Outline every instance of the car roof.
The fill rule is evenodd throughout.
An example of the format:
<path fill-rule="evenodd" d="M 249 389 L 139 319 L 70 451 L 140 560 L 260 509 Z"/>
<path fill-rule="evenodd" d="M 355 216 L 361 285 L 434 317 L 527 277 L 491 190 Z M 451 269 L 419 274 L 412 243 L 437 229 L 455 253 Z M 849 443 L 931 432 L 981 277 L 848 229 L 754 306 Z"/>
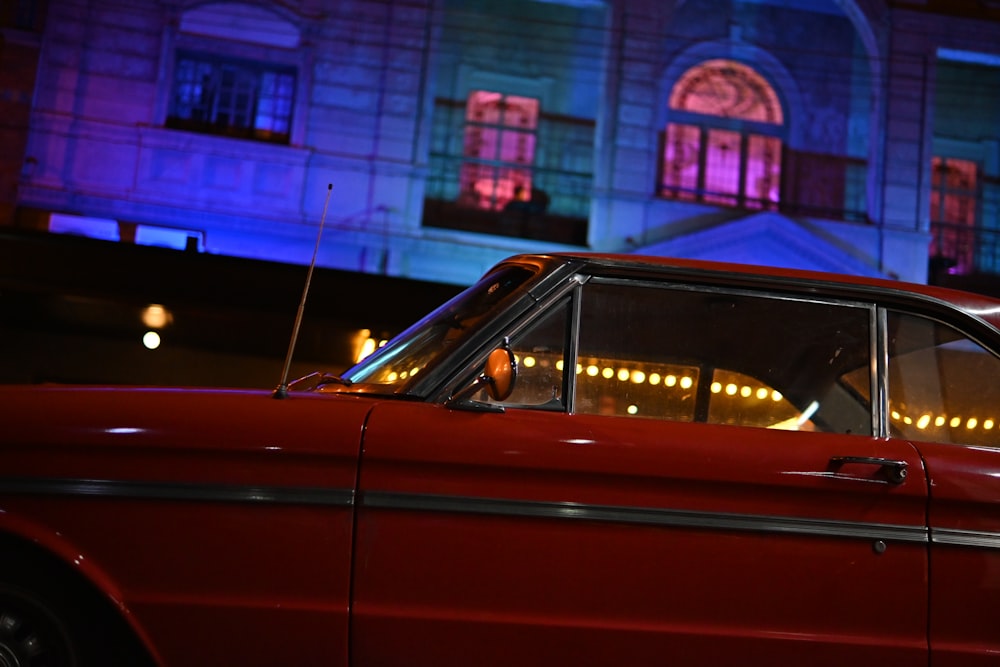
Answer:
<path fill-rule="evenodd" d="M 556 253 L 549 255 L 523 255 L 517 256 L 533 262 L 546 260 L 574 264 L 589 271 L 606 272 L 652 271 L 668 275 L 707 279 L 717 278 L 730 282 L 743 279 L 759 285 L 808 291 L 839 296 L 854 295 L 860 298 L 889 300 L 899 302 L 921 302 L 927 305 L 961 311 L 984 322 L 994 329 L 1000 331 L 1000 299 L 981 294 L 917 283 L 880 278 L 756 265 L 635 254 L 585 253 Z"/>

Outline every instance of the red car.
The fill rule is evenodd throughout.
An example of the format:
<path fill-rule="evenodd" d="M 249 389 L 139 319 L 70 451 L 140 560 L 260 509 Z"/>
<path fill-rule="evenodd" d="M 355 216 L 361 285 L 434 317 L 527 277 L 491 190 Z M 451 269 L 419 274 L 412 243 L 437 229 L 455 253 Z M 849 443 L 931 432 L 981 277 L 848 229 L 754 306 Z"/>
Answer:
<path fill-rule="evenodd" d="M 498 264 L 477 283 L 339 377 L 319 373 L 271 391 L 37 386 L 0 389 L 0 665 L 544 665 L 987 665 L 1000 659 L 1000 300 L 889 281 L 651 258 L 585 255 L 518 256 Z"/>

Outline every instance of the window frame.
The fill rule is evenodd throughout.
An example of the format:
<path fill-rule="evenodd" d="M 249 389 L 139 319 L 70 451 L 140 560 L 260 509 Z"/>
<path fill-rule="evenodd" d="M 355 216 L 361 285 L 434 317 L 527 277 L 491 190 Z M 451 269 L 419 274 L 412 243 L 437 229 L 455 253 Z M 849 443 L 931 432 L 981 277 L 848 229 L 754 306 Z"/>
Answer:
<path fill-rule="evenodd" d="M 248 139 L 272 144 L 287 145 L 291 144 L 296 117 L 296 100 L 298 93 L 298 68 L 293 65 L 261 61 L 235 56 L 179 47 L 174 51 L 174 64 L 170 85 L 164 127 L 214 136 Z M 218 85 L 213 94 L 208 112 L 209 118 L 203 119 L 186 118 L 178 115 L 180 91 L 185 82 L 179 80 L 184 62 L 191 62 L 196 72 L 206 69 L 211 72 L 212 81 Z M 257 127 L 260 111 L 262 80 L 269 75 L 291 78 L 287 113 L 282 116 L 287 128 L 284 133 Z M 227 91 L 218 81 L 228 72 L 234 71 L 245 80 L 252 81 L 251 100 L 244 106 L 247 114 L 245 126 L 238 125 L 231 121 L 223 126 L 218 126 L 220 100 Z M 280 98 L 275 97 L 274 102 L 279 102 Z M 230 92 L 234 97 L 237 92 Z"/>
<path fill-rule="evenodd" d="M 159 83 L 156 88 L 156 111 L 154 122 L 156 126 L 172 133 L 177 131 L 166 127 L 166 120 L 171 111 L 178 53 L 191 52 L 219 58 L 263 63 L 277 67 L 287 67 L 295 70 L 295 82 L 289 141 L 283 144 L 270 142 L 236 139 L 241 142 L 251 141 L 263 151 L 265 146 L 281 150 L 286 147 L 301 147 L 305 141 L 309 106 L 308 102 L 314 74 L 311 65 L 314 58 L 314 47 L 304 41 L 296 48 L 292 49 L 254 41 L 234 38 L 226 39 L 211 35 L 182 31 L 179 21 L 165 26 L 161 43 Z M 208 142 L 228 142 L 234 140 L 223 135 L 207 133 L 198 133 Z"/>
<path fill-rule="evenodd" d="M 980 160 L 949 154 L 936 154 L 931 157 L 929 220 L 932 236 L 929 249 L 929 258 L 950 272 L 965 274 L 973 272 L 977 269 L 978 233 L 982 222 L 983 206 L 983 165 Z M 938 180 L 935 175 L 939 167 L 946 169 L 951 162 L 959 162 L 971 165 L 974 169 L 975 183 L 971 189 L 950 187 L 946 176 Z M 971 221 L 953 221 L 947 219 L 948 201 L 957 198 L 969 202 L 972 208 Z M 950 249 L 954 256 L 946 254 Z"/>
<path fill-rule="evenodd" d="M 750 122 L 735 123 L 731 122 L 715 123 L 695 114 L 671 114 L 666 127 L 660 134 L 659 166 L 657 181 L 657 195 L 670 200 L 703 202 L 716 205 L 757 210 L 778 210 L 782 202 L 782 169 L 785 145 L 781 132 Z M 740 146 L 737 179 L 737 191 L 733 193 L 710 189 L 706 182 L 710 174 L 706 163 L 711 149 L 710 133 L 719 131 L 738 133 Z M 665 183 L 668 166 L 667 153 L 671 127 L 688 128 L 698 131 L 698 163 L 695 187 L 691 188 Z M 778 166 L 774 184 L 775 194 L 774 199 L 749 196 L 748 186 L 750 143 L 755 140 L 774 140 L 778 142 L 776 150 Z M 724 199 L 732 199 L 733 203 L 725 203 Z"/>
<path fill-rule="evenodd" d="M 878 341 L 878 311 L 875 304 L 865 299 L 835 296 L 809 295 L 783 291 L 766 287 L 755 288 L 742 285 L 720 284 L 708 284 L 700 282 L 684 282 L 673 277 L 661 280 L 653 278 L 624 278 L 594 275 L 586 284 L 607 284 L 662 289 L 675 291 L 694 292 L 741 298 L 764 299 L 831 306 L 860 310 L 867 313 L 868 351 L 869 366 L 867 371 L 869 398 L 869 433 L 856 435 L 869 436 L 880 432 L 883 414 L 879 392 L 876 358 L 879 353 Z M 577 315 L 572 334 L 575 342 L 573 359 L 578 362 L 579 349 L 580 319 Z M 700 377 L 697 387 L 700 392 L 707 393 L 712 382 L 711 377 Z M 575 400 L 576 388 L 575 372 L 570 380 L 574 389 L 569 393 Z M 705 420 L 695 419 L 694 423 L 716 425 Z M 580 308 L 581 298 L 578 292 L 575 300 Z M 706 403 L 702 407 L 707 414 L 710 405 Z"/>
<path fill-rule="evenodd" d="M 533 187 L 536 158 L 539 144 L 539 128 L 542 115 L 542 98 L 499 90 L 489 90 L 478 87 L 467 94 L 462 125 L 462 155 L 459 170 L 459 194 L 458 201 L 460 205 L 483 210 L 500 211 L 512 200 L 515 187 L 523 187 L 530 193 Z M 500 97 L 500 110 L 496 122 L 478 121 L 469 118 L 472 101 L 477 94 L 494 94 Z M 533 122 L 529 129 L 521 129 L 518 125 L 506 123 L 506 105 L 509 98 L 529 100 L 535 104 Z M 504 137 L 512 134 L 531 138 L 530 161 L 518 162 L 503 160 Z M 496 134 L 496 155 L 492 157 L 471 154 L 468 149 L 471 133 L 478 132 L 492 132 Z M 472 193 L 467 194 L 465 174 L 479 171 L 481 175 L 485 171 L 492 172 L 492 178 L 474 177 L 475 182 L 489 180 L 493 183 L 489 196 L 481 195 L 472 203 Z M 513 184 L 509 193 L 499 185 L 507 179 Z M 489 205 L 483 206 L 485 200 Z M 511 178 L 504 179 L 509 174 Z"/>
<path fill-rule="evenodd" d="M 674 201 L 693 201 L 734 208 L 757 210 L 778 210 L 782 204 L 784 156 L 787 147 L 788 129 L 784 104 L 774 85 L 757 67 L 734 60 L 722 58 L 706 58 L 686 69 L 673 83 L 665 110 L 665 122 L 659 134 L 655 196 Z M 773 123 L 761 120 L 722 115 L 717 115 L 671 106 L 670 102 L 682 84 L 698 69 L 712 66 L 715 62 L 727 60 L 747 70 L 766 84 L 778 107 L 779 122 Z M 710 190 L 707 185 L 710 175 L 707 163 L 712 146 L 709 135 L 713 132 L 736 132 L 739 136 L 739 162 L 736 193 Z M 668 159 L 669 142 L 674 126 L 681 132 L 686 128 L 698 132 L 698 154 L 694 188 L 667 182 L 668 173 L 679 158 Z M 766 192 L 761 196 L 751 196 L 751 189 L 748 184 L 750 145 L 755 140 L 764 142 L 777 141 L 774 181 L 769 191 L 775 192 L 772 200 Z"/>
<path fill-rule="evenodd" d="M 578 410 L 579 374 L 576 369 L 582 362 L 580 358 L 581 314 L 584 288 L 595 285 L 617 285 L 626 289 L 651 288 L 676 292 L 692 292 L 738 298 L 763 299 L 810 304 L 855 310 L 865 317 L 864 325 L 868 339 L 866 377 L 868 381 L 868 429 L 864 432 L 852 432 L 862 437 L 873 437 L 885 430 L 885 414 L 881 378 L 885 363 L 878 363 L 880 351 L 885 349 L 880 337 L 879 311 L 874 302 L 858 298 L 799 294 L 767 288 L 757 289 L 740 285 L 691 283 L 672 278 L 658 279 L 650 277 L 620 277 L 596 275 L 578 275 L 566 285 L 545 298 L 530 314 L 510 325 L 502 336 L 514 341 L 522 333 L 530 330 L 569 298 L 568 339 L 564 347 L 562 386 L 562 408 L 555 411 L 567 414 L 595 415 L 597 413 Z M 705 374 L 695 385 L 698 394 L 699 410 L 707 415 L 709 408 L 708 395 L 713 379 Z M 519 404 L 515 405 L 500 402 L 495 405 L 517 409 L 554 411 L 552 405 Z M 464 380 L 456 386 L 453 393 L 478 374 L 467 369 L 461 376 Z M 688 423 L 716 426 L 723 424 L 696 417 Z M 762 428 L 750 425 L 737 426 L 745 428 Z M 482 368 L 481 358 L 476 368 Z"/>
<path fill-rule="evenodd" d="M 749 278 L 740 284 L 720 275 L 682 272 L 659 276 L 627 270 L 620 272 L 612 268 L 609 272 L 581 272 L 560 278 L 560 284 L 548 293 L 533 298 L 530 306 L 518 309 L 519 315 L 498 321 L 499 329 L 484 330 L 476 351 L 467 356 L 459 369 L 453 368 L 435 392 L 425 395 L 426 400 L 447 402 L 481 373 L 486 355 L 507 338 L 511 339 L 551 313 L 550 307 L 568 298 L 570 306 L 563 374 L 562 407 L 554 410 L 551 405 L 543 406 L 546 412 L 597 416 L 597 412 L 578 412 L 578 376 L 575 363 L 580 363 L 580 333 L 582 290 L 592 283 L 615 283 L 627 286 L 648 286 L 663 289 L 699 291 L 727 295 L 786 300 L 860 309 L 867 313 L 868 349 L 868 367 L 863 370 L 869 393 L 871 428 L 867 432 L 853 431 L 851 435 L 876 439 L 907 440 L 892 431 L 889 396 L 889 344 L 888 313 L 893 312 L 924 319 L 951 329 L 1000 360 L 1000 329 L 945 299 L 898 290 L 874 290 L 865 286 L 787 282 L 781 278 Z M 518 409 L 540 409 L 537 405 L 507 406 Z M 501 402 L 490 407 L 502 412 L 506 406 Z M 696 420 L 688 423 L 710 425 L 716 424 Z M 565 364 L 565 359 L 573 359 L 575 364 Z M 1000 415 L 995 419 L 1000 433 Z M 759 428 L 750 425 L 737 428 Z"/>
<path fill-rule="evenodd" d="M 928 439 L 923 440 L 892 434 L 891 401 L 889 318 L 890 314 L 894 314 L 898 317 L 923 320 L 934 326 L 949 329 L 960 336 L 965 340 L 974 344 L 1000 363 L 1000 347 L 986 343 L 987 338 L 973 333 L 967 321 L 958 322 L 959 318 L 948 318 L 916 308 L 908 308 L 904 305 L 888 304 L 878 306 L 879 337 L 878 376 L 880 392 L 879 402 L 882 410 L 882 428 L 879 432 L 879 437 L 899 439 L 916 442 L 933 442 L 953 446 L 990 446 Z M 1000 433 L 1000 423 L 997 423 L 997 432 Z M 991 449 L 1000 449 L 999 444 Z M 1000 422 L 1000 412 L 996 421 Z M 982 326 L 980 322 L 971 323 Z"/>

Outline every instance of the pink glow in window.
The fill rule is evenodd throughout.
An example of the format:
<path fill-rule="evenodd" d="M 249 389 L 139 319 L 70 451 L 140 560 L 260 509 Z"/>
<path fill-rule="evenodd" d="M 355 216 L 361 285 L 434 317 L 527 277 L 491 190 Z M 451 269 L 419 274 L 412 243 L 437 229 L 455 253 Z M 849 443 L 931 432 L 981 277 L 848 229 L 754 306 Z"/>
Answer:
<path fill-rule="evenodd" d="M 674 118 L 684 118 L 684 123 L 672 121 L 666 127 L 661 180 L 661 195 L 678 199 L 693 199 L 726 206 L 742 206 L 755 209 L 776 208 L 780 195 L 782 142 L 778 136 L 784 117 L 779 98 L 767 81 L 751 67 L 735 61 L 716 59 L 699 64 L 687 71 L 674 86 L 669 103 Z"/>
<path fill-rule="evenodd" d="M 747 197 L 746 204 L 748 208 L 769 208 L 779 200 L 780 173 L 781 159 L 781 142 L 778 138 L 755 135 L 750 135 L 747 140 L 747 159 L 744 191 Z"/>
<path fill-rule="evenodd" d="M 930 250 L 931 255 L 946 258 L 955 264 L 949 271 L 956 273 L 969 273 L 974 267 L 975 236 L 974 231 L 977 223 L 979 198 L 978 191 L 978 165 L 973 161 L 950 158 L 933 157 L 932 162 L 931 218 L 934 233 Z"/>
<path fill-rule="evenodd" d="M 670 98 L 670 107 L 702 114 L 762 122 L 779 125 L 783 124 L 783 114 L 779 99 L 767 81 L 750 67 L 735 61 L 718 59 L 705 62 L 688 70 L 675 85 Z"/>
<path fill-rule="evenodd" d="M 670 123 L 667 127 L 663 169 L 663 186 L 677 199 L 693 199 L 698 186 L 699 162 L 701 151 L 701 133 L 698 127 Z"/>
<path fill-rule="evenodd" d="M 486 91 L 475 91 L 469 96 L 465 117 L 466 123 L 463 150 L 463 154 L 467 160 L 462 166 L 460 204 L 480 208 L 500 210 L 513 198 L 517 185 L 530 192 L 532 180 L 530 169 L 534 162 L 539 111 L 539 102 L 535 99 Z"/>
<path fill-rule="evenodd" d="M 734 205 L 739 192 L 741 151 L 741 136 L 739 132 L 713 129 L 708 131 L 708 142 L 705 166 L 705 200 L 722 204 Z"/>

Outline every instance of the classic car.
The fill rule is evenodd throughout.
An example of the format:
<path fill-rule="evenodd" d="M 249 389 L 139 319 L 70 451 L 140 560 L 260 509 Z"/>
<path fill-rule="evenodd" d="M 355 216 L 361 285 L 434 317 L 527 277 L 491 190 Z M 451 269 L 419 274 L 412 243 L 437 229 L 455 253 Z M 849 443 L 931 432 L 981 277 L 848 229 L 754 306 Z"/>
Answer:
<path fill-rule="evenodd" d="M 514 256 L 361 362 L 336 376 L 322 371 L 270 390 L 139 387 L 7 386 L 0 391 L 0 665 L 609 665 L 986 665 L 1000 661 L 1000 300 L 892 281 L 679 260 L 580 253 Z"/>

